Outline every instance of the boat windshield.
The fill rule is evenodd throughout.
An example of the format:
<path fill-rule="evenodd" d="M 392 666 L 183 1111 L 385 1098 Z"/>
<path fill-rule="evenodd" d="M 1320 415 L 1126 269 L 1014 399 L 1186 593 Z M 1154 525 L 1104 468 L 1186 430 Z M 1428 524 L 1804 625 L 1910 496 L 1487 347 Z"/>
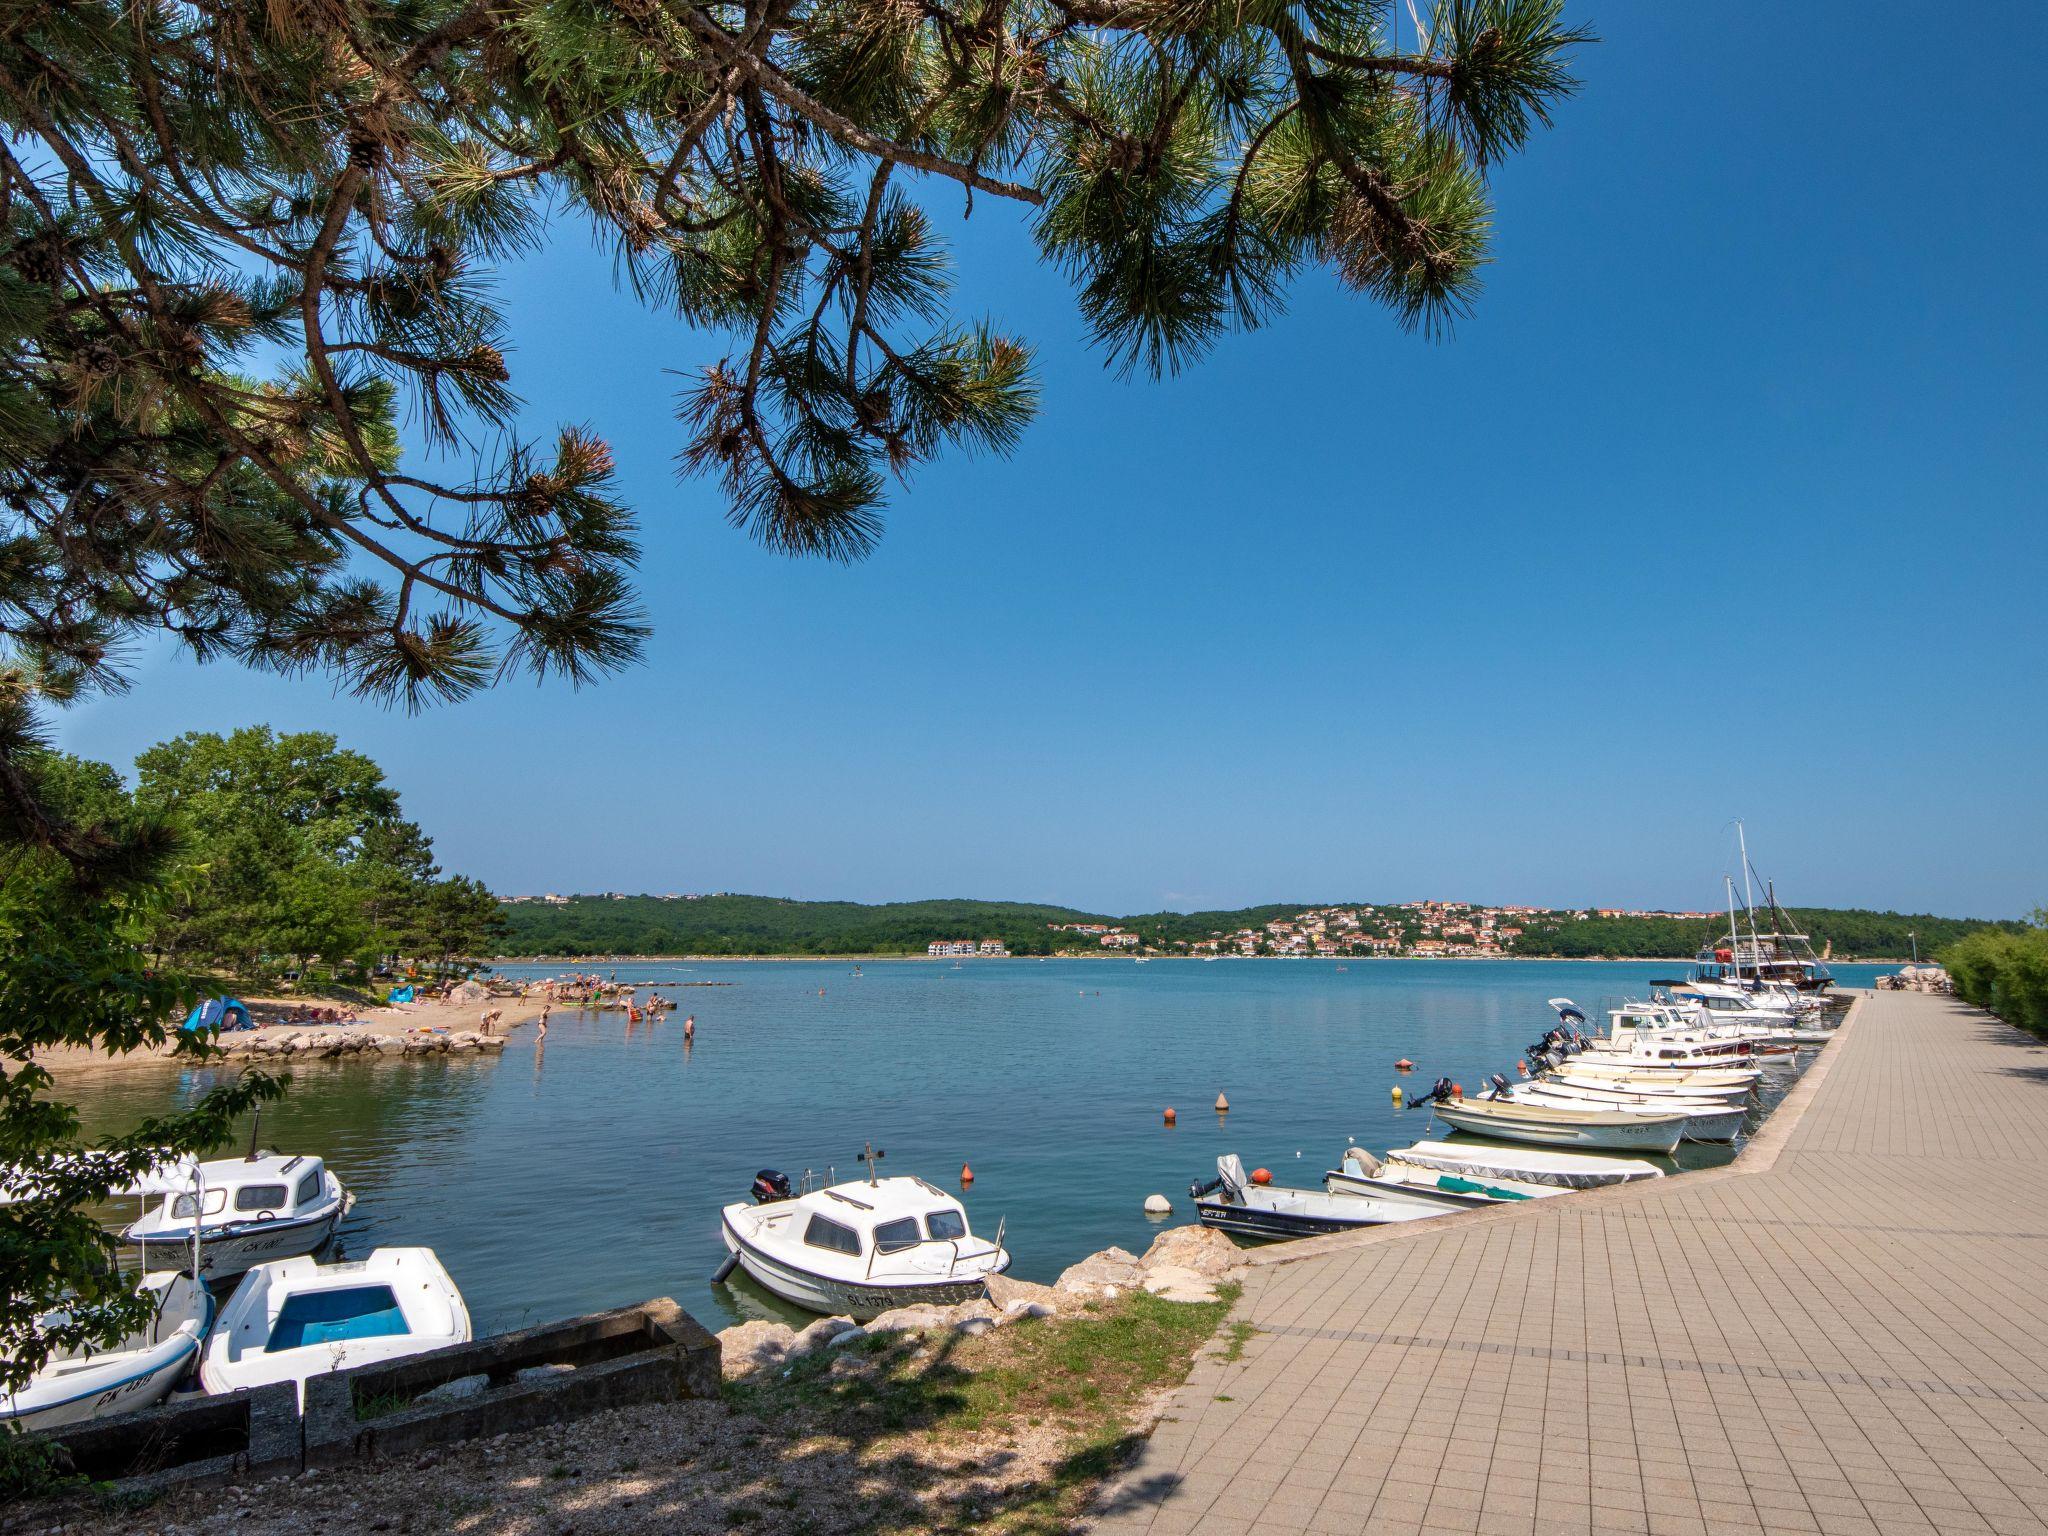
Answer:
<path fill-rule="evenodd" d="M 878 1224 L 874 1229 L 875 1245 L 881 1253 L 891 1253 L 915 1246 L 922 1240 L 916 1220 L 913 1216 Z"/>
<path fill-rule="evenodd" d="M 936 1240 L 960 1239 L 968 1235 L 964 1216 L 958 1211 L 948 1209 L 931 1212 L 926 1219 L 929 1236 Z"/>
<path fill-rule="evenodd" d="M 859 1232 L 820 1215 L 812 1214 L 805 1230 L 804 1241 L 807 1245 L 857 1257 L 863 1251 Z"/>
<path fill-rule="evenodd" d="M 189 1219 L 200 1212 L 198 1197 L 190 1193 L 177 1195 L 173 1200 L 171 1213 L 172 1219 Z M 217 1214 L 224 1209 L 226 1196 L 225 1191 L 220 1189 L 205 1190 L 203 1213 L 207 1215 Z"/>

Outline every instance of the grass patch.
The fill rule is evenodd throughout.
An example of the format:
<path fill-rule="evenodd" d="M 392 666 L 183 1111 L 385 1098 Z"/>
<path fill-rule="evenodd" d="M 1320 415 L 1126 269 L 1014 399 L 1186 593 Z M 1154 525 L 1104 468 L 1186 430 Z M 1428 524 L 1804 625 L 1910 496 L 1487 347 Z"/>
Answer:
<path fill-rule="evenodd" d="M 377 1393 L 357 1393 L 354 1398 L 355 1417 L 359 1422 L 389 1415 L 407 1409 L 414 1400 L 411 1394 L 396 1391 Z"/>
<path fill-rule="evenodd" d="M 1218 1357 L 1225 1362 L 1235 1362 L 1242 1358 L 1249 1340 L 1258 1332 L 1257 1328 L 1247 1321 L 1239 1320 L 1230 1323 L 1225 1331 L 1225 1344 Z"/>
<path fill-rule="evenodd" d="M 1225 1285 L 1214 1303 L 1167 1302 L 1140 1291 L 1050 1319 L 1020 1321 L 979 1337 L 939 1332 L 924 1344 L 900 1335 L 874 1335 L 842 1350 L 818 1350 L 780 1371 L 763 1371 L 726 1386 L 731 1405 L 799 1432 L 845 1437 L 897 1463 L 924 1464 L 922 1476 L 904 1475 L 923 1490 L 954 1490 L 951 1512 L 888 1522 L 896 1531 L 988 1530 L 1012 1536 L 1054 1536 L 1080 1513 L 1093 1486 L 1125 1465 L 1143 1441 L 1133 1427 L 1141 1406 L 1156 1392 L 1179 1384 L 1236 1299 L 1238 1287 Z M 992 1488 L 943 1469 L 959 1447 L 1006 1434 L 1042 1437 L 1056 1437 L 1056 1459 L 1043 1475 L 1020 1487 Z"/>

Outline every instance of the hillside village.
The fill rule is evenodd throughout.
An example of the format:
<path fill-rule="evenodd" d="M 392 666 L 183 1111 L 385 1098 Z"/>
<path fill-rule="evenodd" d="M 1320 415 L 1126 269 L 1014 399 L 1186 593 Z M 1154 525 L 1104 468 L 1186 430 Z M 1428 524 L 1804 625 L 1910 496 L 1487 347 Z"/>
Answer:
<path fill-rule="evenodd" d="M 1526 927 L 1598 918 L 1713 919 L 1717 913 L 1490 906 L 1461 902 L 1418 901 L 1386 906 L 1361 905 L 1314 908 L 1258 926 L 1215 932 L 1205 939 L 1151 938 L 1126 926 L 1094 923 L 1047 924 L 1055 933 L 1072 934 L 1077 942 L 1059 947 L 1058 953 L 1071 955 L 1110 950 L 1145 955 L 1276 957 L 1409 956 L 1496 957 L 1511 953 Z"/>

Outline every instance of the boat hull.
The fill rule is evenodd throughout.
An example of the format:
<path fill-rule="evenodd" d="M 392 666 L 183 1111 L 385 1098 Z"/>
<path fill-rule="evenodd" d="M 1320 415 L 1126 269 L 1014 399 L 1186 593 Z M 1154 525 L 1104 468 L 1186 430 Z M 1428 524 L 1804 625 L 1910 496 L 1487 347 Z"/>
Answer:
<path fill-rule="evenodd" d="M 201 1272 L 211 1280 L 237 1277 L 258 1264 L 314 1254 L 331 1242 L 347 1203 L 339 1200 L 330 1209 L 304 1218 L 248 1223 L 212 1234 L 202 1229 L 200 1244 Z M 189 1255 L 190 1238 L 169 1234 L 138 1238 L 131 1228 L 126 1241 L 149 1261 L 180 1263 L 179 1254 Z"/>
<path fill-rule="evenodd" d="M 1663 1170 L 1640 1160 L 1481 1143 L 1424 1142 L 1399 1150 L 1398 1157 L 1418 1166 L 1471 1178 L 1501 1178 L 1573 1189 L 1595 1188 L 1642 1179 L 1663 1177 Z"/>
<path fill-rule="evenodd" d="M 198 1310 L 189 1323 L 151 1347 L 96 1356 L 76 1369 L 43 1373 L 17 1394 L 0 1394 L 0 1436 L 14 1429 L 24 1432 L 52 1430 L 161 1403 L 194 1366 L 214 1316 L 213 1300 L 202 1288 L 194 1302 Z M 186 1284 L 182 1275 L 174 1284 Z"/>
<path fill-rule="evenodd" d="M 920 1305 L 951 1306 L 986 1295 L 985 1275 L 953 1280 L 853 1283 L 799 1268 L 780 1260 L 745 1240 L 726 1219 L 720 1224 L 724 1243 L 742 1267 L 760 1286 L 800 1308 L 827 1316 L 849 1316 L 862 1323 L 896 1308 Z M 1005 1251 L 987 1273 L 1001 1273 L 1008 1268 L 1009 1256 Z"/>
<path fill-rule="evenodd" d="M 1352 1231 L 1390 1224 L 1390 1218 L 1384 1215 L 1362 1215 L 1356 1219 L 1344 1219 L 1338 1215 L 1264 1209 L 1204 1198 L 1196 1202 L 1196 1213 L 1201 1224 L 1233 1235 L 1268 1241 L 1287 1240 Z"/>
<path fill-rule="evenodd" d="M 1480 1105 L 1440 1104 L 1434 1106 L 1435 1115 L 1447 1124 L 1470 1134 L 1541 1146 L 1671 1154 L 1684 1138 L 1687 1117 L 1675 1114 L 1668 1117 L 1603 1116 L 1597 1121 L 1564 1113 L 1551 1116 L 1490 1116 Z"/>

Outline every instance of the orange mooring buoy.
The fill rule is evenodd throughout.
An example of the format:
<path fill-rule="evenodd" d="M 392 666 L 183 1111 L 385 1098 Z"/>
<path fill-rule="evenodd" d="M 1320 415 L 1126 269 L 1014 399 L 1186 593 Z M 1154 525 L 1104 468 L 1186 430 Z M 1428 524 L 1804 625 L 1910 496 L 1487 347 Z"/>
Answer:
<path fill-rule="evenodd" d="M 1456 1100 L 1462 1101 L 1462 1086 L 1454 1081 L 1451 1086 L 1452 1097 Z"/>
<path fill-rule="evenodd" d="M 960 1173 L 960 1181 L 964 1184 L 971 1184 L 974 1180 L 974 1174 L 970 1165 L 963 1163 Z"/>
<path fill-rule="evenodd" d="M 1220 1113 L 1227 1112 L 1230 1107 L 1227 1098 L 1223 1093 L 1219 1093 L 1215 1102 L 1215 1110 Z"/>
<path fill-rule="evenodd" d="M 1165 1124 L 1172 1125 L 1177 1122 L 1177 1116 L 1176 1111 L 1173 1107 L 1169 1106 L 1164 1109 L 1163 1119 Z"/>
<path fill-rule="evenodd" d="M 1271 1175 L 1269 1170 L 1262 1167 L 1254 1170 L 1251 1175 L 1252 1182 L 1256 1185 L 1267 1185 L 1271 1183 Z"/>
<path fill-rule="evenodd" d="M 1518 1061 L 1518 1069 L 1521 1075 L 1525 1076 L 1529 1076 L 1529 1068 L 1526 1059 Z"/>
<path fill-rule="evenodd" d="M 1396 1070 L 1404 1072 L 1412 1071 L 1414 1067 L 1414 1063 L 1410 1060 L 1404 1057 L 1395 1063 Z"/>

